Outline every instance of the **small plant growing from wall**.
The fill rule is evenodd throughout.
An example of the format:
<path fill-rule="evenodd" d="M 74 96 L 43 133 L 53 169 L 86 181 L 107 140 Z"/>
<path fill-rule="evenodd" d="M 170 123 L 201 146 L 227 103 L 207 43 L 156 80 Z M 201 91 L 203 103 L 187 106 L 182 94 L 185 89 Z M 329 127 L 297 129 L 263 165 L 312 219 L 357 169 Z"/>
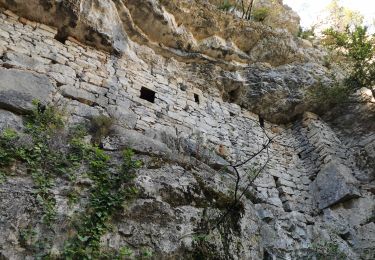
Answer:
<path fill-rule="evenodd" d="M 312 259 L 316 258 L 318 260 L 332 259 L 333 260 L 347 260 L 348 258 L 345 253 L 340 250 L 339 246 L 336 242 L 321 240 L 323 241 L 319 241 L 312 244 L 312 250 L 314 257 L 312 257 Z"/>
<path fill-rule="evenodd" d="M 114 121 L 113 119 L 104 115 L 98 115 L 100 116 L 96 116 L 91 119 L 91 124 L 90 131 L 93 135 L 92 140 L 94 144 L 99 145 L 104 137 L 108 136 L 110 134 Z"/>

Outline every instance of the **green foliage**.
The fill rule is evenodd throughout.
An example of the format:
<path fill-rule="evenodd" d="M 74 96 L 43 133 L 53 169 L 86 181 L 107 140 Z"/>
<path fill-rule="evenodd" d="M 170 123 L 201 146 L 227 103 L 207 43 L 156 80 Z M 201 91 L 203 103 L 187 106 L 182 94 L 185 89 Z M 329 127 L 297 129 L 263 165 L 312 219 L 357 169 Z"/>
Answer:
<path fill-rule="evenodd" d="M 270 13 L 270 9 L 266 7 L 261 7 L 256 9 L 255 9 L 252 14 L 252 16 L 253 20 L 259 22 L 263 22 L 267 17 Z"/>
<path fill-rule="evenodd" d="M 375 85 L 375 35 L 369 35 L 367 32 L 367 27 L 362 26 L 358 26 L 353 29 L 347 27 L 345 31 L 341 32 L 330 29 L 326 31 L 324 41 L 325 45 L 338 52 L 344 59 L 344 64 L 348 71 L 348 75 L 345 80 L 345 84 L 352 92 L 364 87 L 370 87 Z"/>
<path fill-rule="evenodd" d="M 68 205 L 71 206 L 74 204 L 76 204 L 79 200 L 79 195 L 80 195 L 78 191 L 74 189 L 70 191 L 67 196 L 68 200 Z"/>
<path fill-rule="evenodd" d="M 38 102 L 34 100 L 34 108 L 31 114 L 27 116 L 27 120 L 25 132 L 29 135 L 32 140 L 32 144 L 24 144 L 14 145 L 20 137 L 14 130 L 8 129 L 4 130 L 0 137 L 0 167 L 4 169 L 16 161 L 24 162 L 27 167 L 27 171 L 31 174 L 36 188 L 35 195 L 38 202 L 43 210 L 43 221 L 47 224 L 51 224 L 56 215 L 55 208 L 55 200 L 50 191 L 53 185 L 52 175 L 60 170 L 61 159 L 61 155 L 50 147 L 50 143 L 53 137 L 54 133 L 64 125 L 61 114 L 57 113 L 56 109 L 51 107 L 44 107 Z"/>
<path fill-rule="evenodd" d="M 37 233 L 33 228 L 30 227 L 26 228 L 20 229 L 19 236 L 19 240 L 21 245 L 26 248 L 33 244 L 34 241 L 35 243 L 35 240 Z"/>
<path fill-rule="evenodd" d="M 147 259 L 148 258 L 152 258 L 153 254 L 153 253 L 150 249 L 146 248 L 143 248 L 142 251 L 142 257 Z"/>
<path fill-rule="evenodd" d="M 26 132 L 32 135 L 36 141 L 44 141 L 45 138 L 49 139 L 51 138 L 51 134 L 64 127 L 64 123 L 63 116 L 55 107 L 51 106 L 46 106 L 42 105 L 38 100 L 33 100 L 34 108 L 31 113 L 31 114 L 27 116 Z"/>
<path fill-rule="evenodd" d="M 134 253 L 133 250 L 132 250 L 128 247 L 124 246 L 126 247 L 121 247 L 119 251 L 119 258 L 122 259 L 132 257 Z"/>
<path fill-rule="evenodd" d="M 351 94 L 364 87 L 369 88 L 375 85 L 375 35 L 369 35 L 367 32 L 367 28 L 362 26 L 358 26 L 353 29 L 347 27 L 345 31 L 342 32 L 331 29 L 325 31 L 323 42 L 334 53 L 342 60 L 339 63 L 340 67 L 345 70 L 347 75 L 343 81 L 341 82 L 336 81 L 329 86 L 324 86 L 321 84 L 310 91 L 310 99 L 322 110 L 348 101 Z M 325 61 L 325 67 L 331 68 L 331 63 L 327 57 Z"/>
<path fill-rule="evenodd" d="M 299 37 L 303 39 L 308 39 L 306 40 L 313 39 L 315 37 L 314 28 L 307 29 L 305 30 L 301 27 L 299 28 L 298 37 Z"/>
<path fill-rule="evenodd" d="M 100 116 L 93 117 L 91 120 L 91 132 L 93 135 L 93 140 L 94 144 L 99 145 L 103 137 L 108 136 L 111 130 L 111 128 L 113 124 L 113 119 L 108 117 L 104 115 L 98 115 Z"/>
<path fill-rule="evenodd" d="M 229 1 L 230 0 L 223 0 L 222 4 L 219 5 L 218 8 L 220 10 L 228 12 L 229 11 L 234 7 Z"/>
<path fill-rule="evenodd" d="M 348 259 L 345 253 L 340 250 L 338 244 L 334 242 L 330 241 L 320 241 L 318 242 L 313 244 L 312 246 L 312 250 L 317 260 L 323 260 L 327 259 L 338 260 L 344 260 Z"/>
<path fill-rule="evenodd" d="M 211 237 L 207 234 L 195 234 L 197 235 L 193 235 L 193 241 L 209 241 L 207 240 Z"/>
<path fill-rule="evenodd" d="M 108 223 L 115 213 L 122 208 L 124 200 L 133 198 L 139 193 L 131 181 L 135 177 L 134 170 L 141 166 L 141 162 L 133 159 L 134 153 L 130 150 L 123 151 L 123 161 L 121 167 L 114 173 L 111 169 L 110 158 L 103 150 L 93 146 L 89 147 L 79 146 L 87 151 L 81 151 L 81 154 L 86 154 L 88 161 L 89 169 L 88 176 L 94 181 L 94 185 L 90 191 L 90 202 L 87 211 L 83 216 L 77 228 L 77 233 L 75 237 L 71 239 L 65 248 L 64 254 L 67 259 L 90 259 L 100 254 L 100 237 L 107 232 L 110 227 Z"/>
<path fill-rule="evenodd" d="M 343 31 L 348 27 L 355 28 L 353 27 L 359 26 L 363 24 L 364 18 L 362 14 L 360 12 L 352 10 L 340 5 L 340 0 L 332 0 L 330 4 L 326 8 L 329 15 L 328 16 L 332 27 L 339 31 Z"/>
<path fill-rule="evenodd" d="M 138 192 L 132 182 L 135 175 L 135 170 L 141 166 L 141 162 L 133 159 L 134 153 L 130 150 L 125 150 L 122 155 L 123 159 L 120 166 L 112 165 L 111 157 L 98 147 L 89 143 L 85 139 L 87 132 L 84 126 L 79 125 L 71 129 L 66 139 L 62 133 L 64 127 L 63 116 L 54 108 L 41 106 L 39 102 L 34 102 L 35 107 L 31 114 L 27 116 L 25 134 L 18 135 L 14 130 L 6 129 L 0 135 L 0 182 L 6 178 L 6 168 L 17 162 L 25 164 L 27 171 L 32 177 L 36 188 L 35 195 L 37 201 L 43 210 L 43 222 L 50 227 L 56 217 L 56 202 L 51 191 L 54 185 L 55 176 L 66 177 L 71 181 L 75 180 L 77 170 L 86 164 L 88 170 L 87 174 L 94 184 L 90 190 L 89 205 L 76 227 L 77 233 L 66 246 L 64 254 L 67 259 L 93 259 L 100 255 L 100 237 L 110 229 L 109 221 L 116 212 L 121 209 L 124 200 L 134 198 Z M 100 134 L 104 134 L 111 121 L 103 118 L 98 118 L 94 121 Z M 34 231 L 25 229 L 20 234 L 20 240 L 28 243 L 35 235 Z M 68 196 L 69 204 L 77 203 L 79 196 L 78 192 L 73 187 Z M 32 246 L 32 250 L 40 251 L 46 249 L 46 244 L 42 240 L 39 245 Z M 129 251 L 123 249 L 117 255 L 129 255 Z M 20 138 L 25 138 L 31 141 L 23 143 Z"/>
<path fill-rule="evenodd" d="M 320 84 L 311 90 L 310 90 L 308 94 L 310 99 L 318 108 L 318 109 L 323 111 L 332 107 L 336 105 L 344 103 L 348 101 L 351 92 L 349 88 L 343 84 L 337 82 L 331 86 L 327 86 Z"/>
<path fill-rule="evenodd" d="M 10 129 L 5 129 L 1 135 L 0 136 L 0 167 L 7 167 L 11 165 L 14 160 L 14 155 L 15 151 L 13 146 L 13 142 L 17 139 L 18 135 L 17 134 L 14 130 Z M 5 173 L 1 171 L 0 170 L 0 179 L 4 179 L 5 177 Z"/>

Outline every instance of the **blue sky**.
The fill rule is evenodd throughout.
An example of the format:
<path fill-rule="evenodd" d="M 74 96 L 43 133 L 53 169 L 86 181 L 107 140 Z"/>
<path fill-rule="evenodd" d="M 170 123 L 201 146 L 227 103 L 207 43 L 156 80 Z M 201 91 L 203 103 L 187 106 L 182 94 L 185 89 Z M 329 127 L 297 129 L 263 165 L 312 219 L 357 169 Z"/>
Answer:
<path fill-rule="evenodd" d="M 319 14 L 332 0 L 284 0 L 283 2 L 294 9 L 301 17 L 301 25 L 306 28 L 311 26 L 316 19 Z M 370 25 L 375 17 L 375 0 L 341 0 L 340 3 L 344 6 L 349 8 L 353 10 L 357 10 L 365 16 L 366 23 Z"/>

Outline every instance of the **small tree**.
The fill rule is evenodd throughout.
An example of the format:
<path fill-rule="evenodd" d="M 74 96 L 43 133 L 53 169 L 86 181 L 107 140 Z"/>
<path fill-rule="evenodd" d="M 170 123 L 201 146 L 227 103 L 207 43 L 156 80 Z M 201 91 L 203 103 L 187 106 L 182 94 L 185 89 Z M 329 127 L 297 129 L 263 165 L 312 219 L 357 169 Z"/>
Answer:
<path fill-rule="evenodd" d="M 375 90 L 372 88 L 375 84 L 375 34 L 371 35 L 368 32 L 367 27 L 363 26 L 356 26 L 354 29 L 347 26 L 345 31 L 341 32 L 331 29 L 326 30 L 324 33 L 325 37 L 323 41 L 325 45 L 331 48 L 331 50 L 338 52 L 344 59 L 344 63 L 348 74 L 344 81 L 344 85 L 352 92 L 353 92 L 363 87 L 371 88 L 373 94 L 375 97 Z"/>

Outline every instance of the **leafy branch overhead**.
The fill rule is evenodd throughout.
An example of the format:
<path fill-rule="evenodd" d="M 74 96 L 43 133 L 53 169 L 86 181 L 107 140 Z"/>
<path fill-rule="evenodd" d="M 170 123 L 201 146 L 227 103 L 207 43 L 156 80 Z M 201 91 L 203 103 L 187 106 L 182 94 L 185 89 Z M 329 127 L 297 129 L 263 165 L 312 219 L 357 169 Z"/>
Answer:
<path fill-rule="evenodd" d="M 348 75 L 345 80 L 344 84 L 352 91 L 355 91 L 364 87 L 369 88 L 375 85 L 375 35 L 368 34 L 368 28 L 364 26 L 357 26 L 353 28 L 348 26 L 344 31 L 337 31 L 331 28 L 324 32 L 325 37 L 323 43 L 334 51 L 338 52 L 345 59 L 344 64 L 346 67 Z"/>
<path fill-rule="evenodd" d="M 363 88 L 371 89 L 373 98 L 375 95 L 375 35 L 368 32 L 368 28 L 364 26 L 360 26 L 350 27 L 348 25 L 344 31 L 339 31 L 332 28 L 325 30 L 322 42 L 329 50 L 332 56 L 335 57 L 335 62 L 345 74 L 343 80 L 338 80 L 333 77 L 334 81 L 330 84 L 325 84 L 321 83 L 310 91 L 309 95 L 313 103 L 322 110 L 341 104 L 353 102 L 359 102 L 350 100 L 351 95 Z M 364 99 L 363 102 L 373 102 L 370 97 Z"/>

